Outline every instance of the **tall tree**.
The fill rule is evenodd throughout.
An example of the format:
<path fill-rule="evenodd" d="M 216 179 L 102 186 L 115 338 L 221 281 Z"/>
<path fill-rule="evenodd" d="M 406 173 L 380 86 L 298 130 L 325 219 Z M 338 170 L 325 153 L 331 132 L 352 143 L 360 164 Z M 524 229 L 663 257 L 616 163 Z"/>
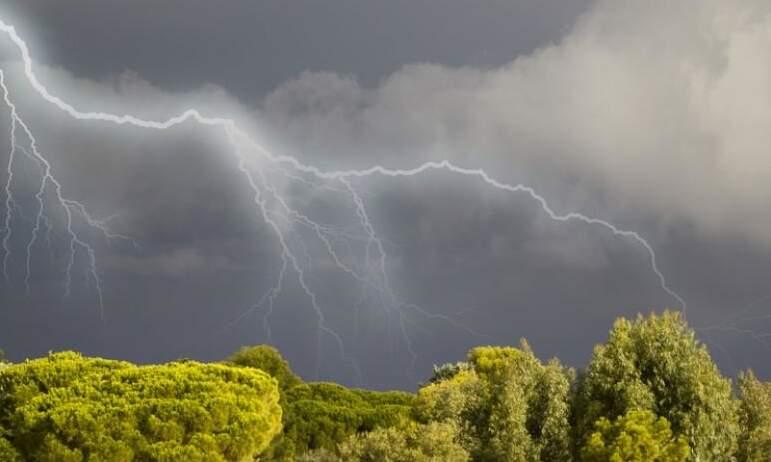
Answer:
<path fill-rule="evenodd" d="M 740 417 L 742 432 L 739 442 L 739 449 L 738 458 L 740 462 L 766 462 L 771 460 L 771 383 L 764 383 L 758 380 L 753 373 L 750 371 L 741 375 L 739 380 L 741 396 Z"/>
<path fill-rule="evenodd" d="M 633 322 L 623 319 L 617 320 L 610 332 L 607 343 L 596 347 L 590 364 L 580 383 L 574 410 L 577 443 L 584 443 L 594 430 L 595 423 L 601 418 L 613 421 L 634 409 L 647 410 L 668 420 L 674 433 L 685 437 L 691 449 L 690 460 L 702 462 L 724 462 L 732 457 L 736 448 L 738 432 L 737 403 L 732 397 L 731 381 L 721 375 L 704 345 L 700 344 L 678 313 L 667 312 L 662 315 L 640 316 Z"/>
<path fill-rule="evenodd" d="M 568 411 L 569 373 L 555 360 L 543 366 L 524 341 L 519 349 L 504 347 L 479 347 L 470 351 L 467 364 L 438 369 L 439 378 L 419 391 L 415 409 L 416 417 L 422 421 L 454 422 L 459 429 L 459 441 L 471 454 L 473 461 L 494 462 L 570 461 Z"/>

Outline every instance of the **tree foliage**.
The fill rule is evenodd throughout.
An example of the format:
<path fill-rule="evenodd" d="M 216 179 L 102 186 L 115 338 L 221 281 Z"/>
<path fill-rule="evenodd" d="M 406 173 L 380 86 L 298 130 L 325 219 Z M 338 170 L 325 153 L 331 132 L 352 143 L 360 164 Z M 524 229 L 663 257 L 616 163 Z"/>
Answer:
<path fill-rule="evenodd" d="M 340 462 L 340 458 L 337 454 L 337 452 L 322 448 L 318 449 L 312 450 L 304 454 L 300 455 L 295 458 L 294 462 Z"/>
<path fill-rule="evenodd" d="M 660 316 L 639 317 L 633 322 L 623 319 L 616 320 L 606 344 L 596 347 L 592 360 L 580 384 L 575 408 L 576 440 L 582 442 L 594 431 L 594 423 L 602 417 L 612 421 L 632 410 L 638 409 L 651 411 L 655 415 L 664 417 L 670 424 L 673 432 L 686 438 L 692 450 L 691 459 L 701 462 L 723 462 L 734 453 L 738 434 L 737 407 L 732 395 L 731 382 L 722 376 L 703 345 L 696 340 L 695 336 L 678 314 L 668 312 Z"/>
<path fill-rule="evenodd" d="M 351 435 L 368 432 L 380 427 L 392 426 L 409 416 L 414 398 L 411 394 L 400 392 L 378 392 L 346 388 L 340 385 L 329 383 L 307 383 L 289 389 L 285 395 L 285 414 L 283 435 L 271 446 L 264 456 L 264 460 L 289 461 L 312 450 L 323 449 L 336 452 L 338 445 Z"/>
<path fill-rule="evenodd" d="M 255 346 L 243 347 L 228 358 L 229 362 L 235 365 L 245 367 L 249 367 L 262 370 L 277 380 L 280 390 L 285 391 L 303 382 L 300 379 L 291 369 L 288 363 L 274 347 L 267 345 L 257 345 Z"/>
<path fill-rule="evenodd" d="M 589 437 L 581 452 L 581 462 L 685 462 L 689 456 L 690 450 L 687 442 L 683 436 L 673 437 L 669 422 L 663 417 L 656 417 L 651 411 L 643 410 L 633 410 L 611 422 L 603 416 L 595 423 L 594 431 Z"/>
<path fill-rule="evenodd" d="M 479 347 L 470 351 L 467 366 L 455 366 L 452 373 L 441 372 L 442 379 L 419 390 L 415 411 L 417 418 L 424 422 L 452 422 L 459 430 L 459 442 L 470 452 L 473 461 L 492 462 L 570 461 L 568 400 L 570 384 L 569 373 L 556 361 L 543 365 L 534 355 L 527 344 L 523 342 L 520 349 L 499 347 Z"/>
<path fill-rule="evenodd" d="M 465 462 L 469 460 L 469 453 L 456 441 L 457 429 L 451 422 L 435 422 L 424 425 L 413 423 L 387 428 L 380 428 L 365 434 L 353 435 L 340 446 L 340 462 Z"/>
<path fill-rule="evenodd" d="M 740 376 L 739 382 L 741 394 L 740 421 L 742 433 L 739 443 L 738 459 L 742 462 L 766 462 L 771 459 L 771 383 L 760 382 L 751 371 Z"/>
<path fill-rule="evenodd" d="M 281 412 L 276 382 L 262 372 L 190 361 L 150 366 L 138 366 L 125 362 L 83 357 L 77 353 L 65 352 L 7 367 L 0 374 L 0 427 L 3 433 L 0 442 L 0 454 L 16 454 L 24 460 L 68 462 L 73 461 L 243 461 L 260 453 L 280 429 Z"/>
<path fill-rule="evenodd" d="M 523 340 L 519 348 L 486 346 L 472 349 L 464 362 L 435 367 L 431 378 L 416 394 L 350 389 L 333 383 L 303 383 L 273 346 L 244 347 L 222 364 L 203 364 L 187 360 L 163 365 L 141 366 L 65 352 L 17 364 L 0 361 L 0 461 L 105 462 L 141 461 L 380 462 L 625 462 L 771 462 L 771 384 L 762 383 L 750 372 L 739 377 L 740 400 L 736 399 L 729 380 L 722 377 L 703 346 L 676 313 L 616 321 L 605 344 L 596 347 L 590 365 L 579 377 L 555 360 L 542 364 Z"/>
<path fill-rule="evenodd" d="M 0 437 L 0 461 L 9 462 L 17 462 L 22 460 L 19 453 L 7 439 L 1 436 Z"/>

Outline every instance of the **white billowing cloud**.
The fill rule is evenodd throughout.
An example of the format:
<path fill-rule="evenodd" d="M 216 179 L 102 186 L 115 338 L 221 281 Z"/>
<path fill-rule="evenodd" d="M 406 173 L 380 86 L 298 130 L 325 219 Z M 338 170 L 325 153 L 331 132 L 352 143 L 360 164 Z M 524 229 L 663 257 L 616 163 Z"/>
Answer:
<path fill-rule="evenodd" d="M 665 217 L 689 219 L 708 233 L 726 234 L 771 244 L 771 167 L 771 3 L 763 0 L 650 1 L 598 1 L 559 44 L 547 46 L 498 69 L 449 68 L 426 64 L 407 66 L 372 89 L 361 88 L 353 78 L 326 73 L 306 73 L 282 86 L 266 98 L 262 114 L 290 150 L 322 163 L 333 159 L 360 167 L 376 161 L 395 165 L 413 165 L 424 159 L 448 157 L 469 166 L 481 165 L 493 169 L 496 176 L 544 185 L 550 197 L 562 197 L 561 206 L 585 206 L 586 188 L 609 209 L 603 210 L 604 217 L 632 207 Z"/>

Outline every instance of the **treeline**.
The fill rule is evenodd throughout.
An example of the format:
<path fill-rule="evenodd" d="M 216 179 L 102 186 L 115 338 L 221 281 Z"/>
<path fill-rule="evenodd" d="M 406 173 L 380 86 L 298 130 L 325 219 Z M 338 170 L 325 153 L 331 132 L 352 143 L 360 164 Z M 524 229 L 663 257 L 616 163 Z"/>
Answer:
<path fill-rule="evenodd" d="M 517 348 L 485 346 L 472 349 L 463 362 L 435 367 L 431 378 L 415 393 L 366 391 L 328 383 L 304 383 L 274 348 L 266 346 L 245 347 L 221 363 L 207 364 L 184 360 L 161 365 L 141 366 L 66 352 L 17 364 L 0 363 L 0 462 L 140 461 L 483 462 L 771 462 L 771 384 L 759 381 L 751 372 L 741 374 L 736 383 L 722 376 L 706 350 L 676 312 L 615 321 L 605 344 L 596 346 L 590 365 L 578 372 L 555 360 L 541 362 L 523 340 Z"/>

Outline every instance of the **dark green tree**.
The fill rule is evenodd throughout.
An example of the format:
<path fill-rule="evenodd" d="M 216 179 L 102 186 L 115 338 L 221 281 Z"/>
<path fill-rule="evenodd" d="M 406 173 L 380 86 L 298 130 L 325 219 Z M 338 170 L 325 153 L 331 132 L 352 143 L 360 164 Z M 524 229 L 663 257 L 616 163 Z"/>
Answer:
<path fill-rule="evenodd" d="M 284 435 L 290 441 L 297 454 L 302 454 L 309 450 L 322 448 L 333 450 L 350 435 L 370 431 L 376 428 L 392 426 L 410 416 L 413 395 L 401 392 L 377 392 L 345 388 L 336 384 L 324 383 L 298 385 L 287 393 L 286 421 Z"/>
<path fill-rule="evenodd" d="M 607 343 L 596 347 L 590 364 L 580 382 L 574 407 L 576 441 L 584 443 L 593 431 L 595 423 L 601 418 L 613 421 L 633 410 L 647 410 L 669 422 L 675 435 L 685 437 L 691 449 L 690 460 L 702 462 L 723 462 L 729 460 L 735 452 L 738 432 L 737 404 L 732 395 L 731 381 L 721 375 L 704 345 L 700 344 L 678 313 L 667 312 L 662 315 L 640 316 L 633 322 L 623 319 L 617 320 L 610 332 Z"/>
<path fill-rule="evenodd" d="M 283 398 L 284 418 L 284 429 L 262 456 L 263 461 L 294 461 L 313 451 L 316 457 L 323 453 L 336 453 L 338 445 L 351 435 L 370 431 L 376 428 L 392 426 L 409 417 L 415 395 L 402 392 L 379 392 L 347 388 L 333 383 L 304 383 L 286 391 Z"/>
<path fill-rule="evenodd" d="M 267 345 L 257 345 L 240 349 L 227 360 L 229 364 L 262 370 L 277 379 L 280 387 L 283 412 L 283 430 L 273 441 L 261 457 L 262 461 L 293 461 L 311 451 L 321 454 L 318 450 L 336 453 L 337 445 L 354 433 L 369 431 L 380 426 L 391 426 L 409 414 L 413 396 L 407 393 L 395 392 L 379 392 L 351 389 L 332 383 L 303 383 L 276 349 Z"/>
<path fill-rule="evenodd" d="M 274 347 L 267 345 L 257 345 L 255 346 L 243 347 L 228 358 L 229 362 L 238 366 L 249 367 L 262 370 L 275 378 L 278 382 L 280 389 L 284 391 L 302 383 L 299 377 L 293 373 L 288 363 Z"/>

